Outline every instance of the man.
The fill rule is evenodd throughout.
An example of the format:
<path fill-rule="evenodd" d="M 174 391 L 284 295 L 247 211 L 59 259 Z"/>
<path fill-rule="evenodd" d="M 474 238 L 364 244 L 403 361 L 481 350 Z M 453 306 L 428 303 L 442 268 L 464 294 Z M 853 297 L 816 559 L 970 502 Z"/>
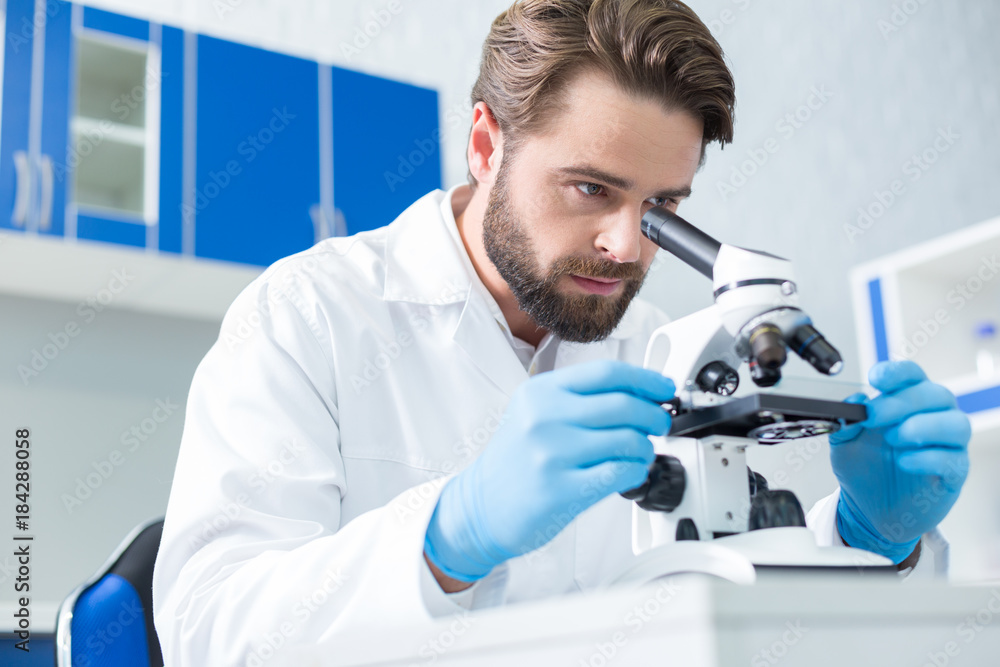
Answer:
<path fill-rule="evenodd" d="M 412 623 L 460 611 L 597 587 L 630 560 L 630 503 L 617 494 L 642 483 L 654 454 L 648 436 L 666 434 L 671 419 L 660 406 L 675 393 L 671 380 L 640 367 L 647 340 L 667 317 L 635 297 L 657 249 L 639 233 L 640 218 L 654 204 L 674 209 L 687 196 L 708 142 L 731 142 L 734 86 L 718 45 L 689 7 L 669 0 L 530 0 L 516 3 L 495 21 L 484 50 L 468 147 L 470 184 L 428 194 L 386 228 L 327 242 L 273 265 L 235 300 L 214 346 L 196 372 L 154 582 L 157 629 L 168 665 L 240 664 L 362 629 Z M 969 426 L 951 395 L 908 362 L 873 368 L 870 381 L 883 395 L 868 401 L 870 420 L 833 438 L 832 459 L 841 487 L 809 514 L 820 544 L 844 543 L 889 556 L 904 572 L 941 569 L 935 527 L 953 505 L 966 475 Z"/>

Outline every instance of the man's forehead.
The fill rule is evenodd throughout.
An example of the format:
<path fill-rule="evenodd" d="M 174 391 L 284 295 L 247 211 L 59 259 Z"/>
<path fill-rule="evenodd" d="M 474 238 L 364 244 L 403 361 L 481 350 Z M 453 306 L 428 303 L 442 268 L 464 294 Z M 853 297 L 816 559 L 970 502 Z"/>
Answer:
<path fill-rule="evenodd" d="M 702 120 L 684 111 L 668 111 L 657 101 L 637 97 L 622 90 L 607 76 L 588 72 L 578 76 L 568 85 L 545 128 L 525 139 L 527 144 L 534 144 L 535 157 L 551 167 L 590 166 L 631 181 L 644 180 L 641 175 L 671 172 L 675 179 L 677 171 L 693 174 L 702 158 Z"/>

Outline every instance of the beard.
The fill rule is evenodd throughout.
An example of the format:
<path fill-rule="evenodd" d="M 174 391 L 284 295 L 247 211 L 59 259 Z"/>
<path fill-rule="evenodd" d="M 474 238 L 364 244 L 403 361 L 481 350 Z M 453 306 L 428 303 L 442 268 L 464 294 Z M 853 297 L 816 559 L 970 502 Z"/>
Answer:
<path fill-rule="evenodd" d="M 513 153 L 504 155 L 484 213 L 483 238 L 486 253 L 511 290 L 521 310 L 530 316 L 537 326 L 566 341 L 586 343 L 604 340 L 614 331 L 646 278 L 640 262 L 622 263 L 570 256 L 557 259 L 545 270 L 539 264 L 529 238 L 511 201 L 509 189 L 509 174 Z M 616 294 L 606 296 L 597 294 L 569 294 L 559 290 L 558 283 L 563 277 L 573 275 L 623 280 Z"/>

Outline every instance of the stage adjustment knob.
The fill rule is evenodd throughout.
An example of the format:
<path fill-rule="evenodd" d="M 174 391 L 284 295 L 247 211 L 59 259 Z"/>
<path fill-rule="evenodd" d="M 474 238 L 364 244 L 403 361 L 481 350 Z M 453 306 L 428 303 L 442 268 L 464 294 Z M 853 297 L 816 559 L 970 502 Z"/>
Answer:
<path fill-rule="evenodd" d="M 691 518 L 684 518 L 679 521 L 675 533 L 675 541 L 695 541 L 699 540 L 699 533 L 695 524 Z"/>
<path fill-rule="evenodd" d="M 626 498 L 635 501 L 640 508 L 649 511 L 671 512 L 679 506 L 683 498 L 686 485 L 686 471 L 678 458 L 667 455 L 656 455 L 646 480 L 640 487 L 620 493 Z"/>
<path fill-rule="evenodd" d="M 768 484 L 765 478 L 759 473 L 753 471 L 747 466 L 749 491 L 751 498 L 759 492 L 768 490 Z"/>
<path fill-rule="evenodd" d="M 798 526 L 805 527 L 806 523 L 803 509 L 793 492 L 786 490 L 759 490 L 752 499 L 751 504 L 748 529 L 753 530 L 768 528 Z"/>

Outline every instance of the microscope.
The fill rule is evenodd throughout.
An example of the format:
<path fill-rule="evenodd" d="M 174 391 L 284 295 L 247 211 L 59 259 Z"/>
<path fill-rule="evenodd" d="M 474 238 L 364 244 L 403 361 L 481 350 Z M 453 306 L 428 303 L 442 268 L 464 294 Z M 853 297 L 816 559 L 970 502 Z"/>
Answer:
<path fill-rule="evenodd" d="M 824 376 L 836 375 L 844 366 L 840 354 L 815 328 L 798 303 L 798 292 L 790 261 L 768 253 L 722 244 L 667 209 L 655 206 L 642 217 L 642 234 L 713 281 L 714 305 L 656 329 L 648 344 L 644 365 L 676 381 L 678 395 L 664 407 L 674 415 L 668 435 L 651 438 L 657 455 L 644 484 L 621 495 L 633 501 L 632 548 L 638 559 L 616 582 L 640 584 L 671 574 L 701 572 L 740 583 L 753 583 L 761 573 L 795 569 L 848 571 L 891 570 L 892 562 L 878 555 L 846 547 L 819 547 L 806 524 L 804 510 L 791 490 L 770 490 L 766 480 L 747 466 L 747 448 L 824 435 L 867 418 L 864 405 L 777 393 L 789 349 Z M 755 388 L 776 390 L 738 392 L 743 363 Z"/>

